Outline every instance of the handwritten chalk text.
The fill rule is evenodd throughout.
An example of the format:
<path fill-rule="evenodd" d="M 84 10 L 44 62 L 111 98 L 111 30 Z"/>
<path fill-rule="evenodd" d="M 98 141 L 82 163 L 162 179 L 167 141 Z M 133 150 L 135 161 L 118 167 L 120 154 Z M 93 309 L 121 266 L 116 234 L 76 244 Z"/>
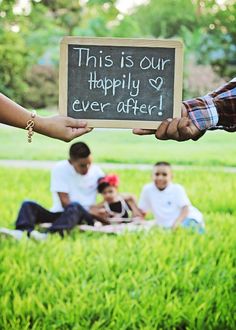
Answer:
<path fill-rule="evenodd" d="M 132 114 L 137 117 L 138 113 L 145 114 L 151 116 L 152 116 L 154 111 L 159 116 L 163 115 L 162 114 L 162 95 L 160 95 L 160 97 L 156 99 L 156 104 L 154 105 L 146 104 L 141 102 L 137 99 L 132 98 L 126 99 L 128 100 L 121 101 L 117 104 L 116 109 L 117 113 Z M 104 112 L 104 109 L 108 111 L 110 109 L 106 107 L 112 106 L 111 105 L 111 103 L 105 103 L 94 101 L 88 101 L 77 99 L 73 102 L 72 107 L 73 111 L 78 112 L 87 112 L 91 111 L 100 112 Z"/>
<path fill-rule="evenodd" d="M 102 90 L 105 96 L 108 95 L 109 90 L 114 97 L 118 89 L 119 90 L 128 90 L 130 95 L 134 97 L 138 96 L 140 88 L 140 80 L 138 80 L 132 79 L 132 77 L 131 73 L 127 74 L 128 75 L 123 74 L 122 79 L 110 78 L 106 77 L 98 79 L 96 71 L 92 72 L 90 72 L 88 81 L 90 90 L 98 89 Z"/>
<path fill-rule="evenodd" d="M 86 67 L 91 66 L 95 68 L 100 67 L 100 68 L 104 66 L 105 67 L 110 67 L 113 65 L 113 61 L 111 55 L 102 56 L 103 52 L 101 49 L 99 52 L 99 56 L 96 56 L 90 55 L 90 50 L 91 49 L 87 48 L 74 47 L 74 50 L 78 51 L 78 65 L 80 68 L 83 64 L 84 62 Z"/>

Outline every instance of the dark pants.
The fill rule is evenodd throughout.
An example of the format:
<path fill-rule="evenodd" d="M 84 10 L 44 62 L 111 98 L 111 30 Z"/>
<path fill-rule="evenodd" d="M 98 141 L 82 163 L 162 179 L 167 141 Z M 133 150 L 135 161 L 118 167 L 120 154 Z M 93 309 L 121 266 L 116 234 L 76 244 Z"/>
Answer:
<path fill-rule="evenodd" d="M 94 221 L 92 215 L 87 212 L 79 203 L 74 202 L 65 207 L 64 211 L 55 213 L 49 211 L 38 204 L 32 201 L 26 201 L 22 203 L 16 222 L 16 229 L 23 230 L 27 231 L 29 233 L 33 230 L 36 224 L 43 223 L 52 223 L 52 226 L 47 230 L 52 233 L 55 232 L 63 233 L 63 230 L 70 230 L 76 226 L 84 221 L 89 225 L 94 225 Z"/>

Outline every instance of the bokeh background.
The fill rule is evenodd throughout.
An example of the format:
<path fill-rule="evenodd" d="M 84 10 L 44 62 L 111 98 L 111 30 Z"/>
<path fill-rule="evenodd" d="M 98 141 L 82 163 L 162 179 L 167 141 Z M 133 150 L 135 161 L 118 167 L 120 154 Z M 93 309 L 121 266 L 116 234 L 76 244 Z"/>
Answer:
<path fill-rule="evenodd" d="M 56 107 L 58 102 L 58 85 L 59 41 L 64 36 L 128 37 L 137 38 L 174 38 L 181 39 L 185 45 L 184 86 L 183 98 L 195 97 L 206 93 L 235 75 L 236 71 L 236 2 L 232 0 L 132 0 L 128 1 L 120 0 L 0 0 L 0 91 L 16 101 L 27 107 L 35 108 Z"/>

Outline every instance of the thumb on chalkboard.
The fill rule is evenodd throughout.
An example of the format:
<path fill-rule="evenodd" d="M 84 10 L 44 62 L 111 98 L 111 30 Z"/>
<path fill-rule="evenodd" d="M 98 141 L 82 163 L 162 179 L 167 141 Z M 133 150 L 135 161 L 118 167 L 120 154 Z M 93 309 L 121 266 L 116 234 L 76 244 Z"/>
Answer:
<path fill-rule="evenodd" d="M 133 134 L 140 135 L 148 135 L 155 134 L 156 130 L 150 129 L 145 129 L 135 128 L 132 130 Z"/>

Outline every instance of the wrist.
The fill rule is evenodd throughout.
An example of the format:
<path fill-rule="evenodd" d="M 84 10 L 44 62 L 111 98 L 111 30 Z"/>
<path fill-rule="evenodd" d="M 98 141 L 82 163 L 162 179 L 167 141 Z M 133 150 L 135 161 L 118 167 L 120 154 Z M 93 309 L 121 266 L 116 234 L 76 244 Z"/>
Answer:
<path fill-rule="evenodd" d="M 27 130 L 28 134 L 28 142 L 31 143 L 32 141 L 32 137 L 34 133 L 35 129 L 35 122 L 36 112 L 34 109 L 31 113 L 31 117 L 27 122 L 25 129 Z"/>
<path fill-rule="evenodd" d="M 179 218 L 177 219 L 176 219 L 173 225 L 173 227 L 177 227 L 178 226 L 182 223 L 183 219 L 184 218 Z"/>
<path fill-rule="evenodd" d="M 34 119 L 35 124 L 34 128 L 35 132 L 42 134 L 45 134 L 46 130 L 47 132 L 47 127 L 48 121 L 46 117 L 41 117 L 43 116 L 36 115 L 35 120 Z"/>
<path fill-rule="evenodd" d="M 188 115 L 194 124 L 200 131 L 204 131 L 208 129 L 217 125 L 219 118 L 219 116 L 214 102 L 212 97 L 210 95 L 206 95 L 206 96 L 199 98 L 183 101 L 183 103 L 188 112 Z"/>

